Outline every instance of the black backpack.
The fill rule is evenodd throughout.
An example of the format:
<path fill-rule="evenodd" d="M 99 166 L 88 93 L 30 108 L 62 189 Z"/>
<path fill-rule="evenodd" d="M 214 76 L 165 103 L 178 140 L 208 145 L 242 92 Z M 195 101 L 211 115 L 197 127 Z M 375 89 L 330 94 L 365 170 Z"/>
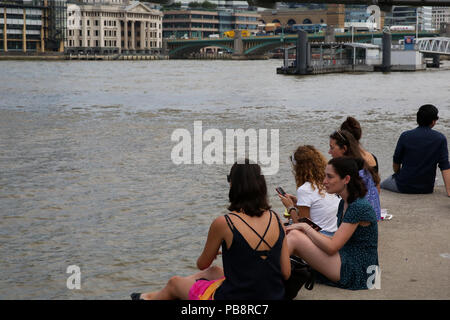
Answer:
<path fill-rule="evenodd" d="M 293 300 L 297 295 L 303 284 L 307 290 L 312 290 L 314 286 L 315 280 L 315 271 L 305 262 L 300 258 L 295 255 L 290 256 L 291 266 L 291 274 L 288 280 L 285 281 L 285 300 Z"/>

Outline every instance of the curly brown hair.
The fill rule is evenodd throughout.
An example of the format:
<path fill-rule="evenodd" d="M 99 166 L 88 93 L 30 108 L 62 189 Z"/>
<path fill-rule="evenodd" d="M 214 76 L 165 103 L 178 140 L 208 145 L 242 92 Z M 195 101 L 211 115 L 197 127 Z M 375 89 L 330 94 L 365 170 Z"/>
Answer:
<path fill-rule="evenodd" d="M 327 163 L 327 161 L 323 154 L 317 150 L 314 146 L 308 145 L 299 146 L 294 153 L 293 157 L 295 164 L 293 162 L 293 169 L 295 177 L 297 188 L 304 184 L 306 182 L 310 182 L 314 191 L 316 187 L 320 194 L 324 195 L 325 191 L 325 187 L 323 185 L 323 181 L 325 177 L 325 170 Z"/>

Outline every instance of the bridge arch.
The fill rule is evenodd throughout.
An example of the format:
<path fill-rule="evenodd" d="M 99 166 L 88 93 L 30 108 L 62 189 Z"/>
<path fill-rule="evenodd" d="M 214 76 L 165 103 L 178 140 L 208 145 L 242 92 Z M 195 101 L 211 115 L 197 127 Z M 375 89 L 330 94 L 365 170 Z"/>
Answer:
<path fill-rule="evenodd" d="M 275 41 L 265 42 L 260 44 L 252 47 L 244 51 L 245 56 L 246 55 L 261 55 L 266 53 L 277 48 L 282 47 L 286 44 L 291 43 L 296 43 L 296 38 L 293 38 L 293 39 L 282 42 L 281 43 L 279 39 L 273 40 Z"/>
<path fill-rule="evenodd" d="M 231 47 L 223 44 L 215 43 L 203 43 L 201 44 L 188 44 L 178 47 L 174 49 L 169 52 L 169 56 L 173 57 L 176 56 L 182 55 L 183 53 L 188 54 L 193 53 L 202 49 L 202 48 L 209 47 L 218 47 L 224 49 L 228 52 L 234 53 L 234 48 Z"/>
<path fill-rule="evenodd" d="M 312 22 L 309 18 L 305 18 L 302 23 L 305 24 L 312 24 Z"/>
<path fill-rule="evenodd" d="M 297 24 L 295 20 L 293 19 L 289 19 L 287 23 L 290 27 L 291 26 Z"/>

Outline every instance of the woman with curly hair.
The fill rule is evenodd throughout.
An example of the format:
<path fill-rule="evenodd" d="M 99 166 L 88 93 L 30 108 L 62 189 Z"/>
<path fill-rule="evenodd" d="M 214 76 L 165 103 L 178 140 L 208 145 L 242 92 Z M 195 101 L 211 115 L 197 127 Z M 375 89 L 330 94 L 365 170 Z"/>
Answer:
<path fill-rule="evenodd" d="M 310 145 L 299 146 L 291 157 L 292 166 L 297 188 L 297 197 L 286 193 L 286 196 L 279 195 L 282 202 L 288 210 L 288 212 L 292 218 L 293 222 L 298 222 L 299 218 L 309 218 L 323 229 L 319 232 L 331 237 L 337 229 L 337 222 L 336 213 L 338 208 L 339 200 L 336 196 L 327 193 L 323 184 L 327 162 L 325 158 L 317 149 Z"/>

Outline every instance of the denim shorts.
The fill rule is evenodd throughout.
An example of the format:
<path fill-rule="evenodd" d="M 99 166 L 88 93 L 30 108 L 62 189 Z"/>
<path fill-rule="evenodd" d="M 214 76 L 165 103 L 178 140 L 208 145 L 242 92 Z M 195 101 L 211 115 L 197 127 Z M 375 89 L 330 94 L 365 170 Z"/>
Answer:
<path fill-rule="evenodd" d="M 330 237 L 334 236 L 334 232 L 329 232 L 324 230 L 320 230 L 319 232 L 329 237 Z"/>

